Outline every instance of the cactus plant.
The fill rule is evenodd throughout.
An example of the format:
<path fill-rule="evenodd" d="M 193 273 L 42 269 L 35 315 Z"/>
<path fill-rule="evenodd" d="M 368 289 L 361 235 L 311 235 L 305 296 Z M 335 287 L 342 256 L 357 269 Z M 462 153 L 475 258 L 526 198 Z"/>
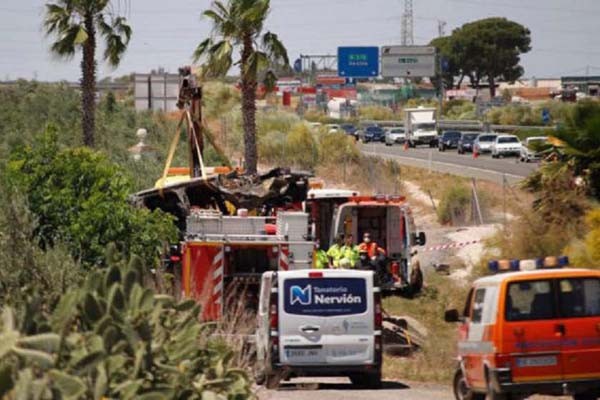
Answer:
<path fill-rule="evenodd" d="M 0 336 L 0 399 L 77 399 L 81 398 L 160 399 L 246 399 L 252 396 L 248 378 L 243 370 L 232 367 L 232 353 L 210 339 L 212 326 L 198 322 L 199 306 L 191 301 L 176 302 L 172 297 L 156 293 L 142 284 L 143 270 L 139 259 L 134 259 L 126 266 L 118 260 L 108 269 L 91 273 L 83 286 L 64 294 L 42 325 L 50 331 L 28 336 L 21 333 L 11 309 L 4 308 Z"/>

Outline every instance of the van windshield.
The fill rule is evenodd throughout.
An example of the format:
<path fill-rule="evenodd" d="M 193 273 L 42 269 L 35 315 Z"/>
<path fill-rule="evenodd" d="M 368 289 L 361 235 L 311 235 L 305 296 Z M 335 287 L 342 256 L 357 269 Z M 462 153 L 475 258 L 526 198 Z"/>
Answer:
<path fill-rule="evenodd" d="M 361 314 L 367 311 L 367 295 L 366 280 L 362 278 L 297 278 L 284 280 L 284 311 L 288 314 L 311 316 L 335 316 Z"/>

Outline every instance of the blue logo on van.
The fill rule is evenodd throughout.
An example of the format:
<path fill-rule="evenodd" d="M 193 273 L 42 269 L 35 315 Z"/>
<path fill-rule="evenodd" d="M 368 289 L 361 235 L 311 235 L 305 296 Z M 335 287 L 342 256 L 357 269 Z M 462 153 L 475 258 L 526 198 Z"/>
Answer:
<path fill-rule="evenodd" d="M 293 305 L 297 303 L 304 305 L 310 305 L 312 300 L 312 290 L 311 285 L 307 285 L 303 290 L 300 286 L 291 286 L 290 291 L 290 304 Z"/>
<path fill-rule="evenodd" d="M 362 314 L 367 311 L 368 301 L 366 280 L 362 278 L 335 277 L 314 279 L 308 278 L 296 278 L 286 279 L 283 286 L 284 300 L 284 310 L 287 314 L 321 316 L 334 316 Z"/>

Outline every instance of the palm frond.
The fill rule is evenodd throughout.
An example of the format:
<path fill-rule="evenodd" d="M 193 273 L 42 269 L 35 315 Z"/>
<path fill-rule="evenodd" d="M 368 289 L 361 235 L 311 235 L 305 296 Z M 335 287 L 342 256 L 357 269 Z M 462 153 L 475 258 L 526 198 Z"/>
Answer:
<path fill-rule="evenodd" d="M 230 15 L 229 11 L 225 5 L 222 2 L 218 1 L 214 1 L 212 4 L 213 8 L 218 12 L 221 17 L 221 18 L 225 20 L 230 19 Z"/>
<path fill-rule="evenodd" d="M 107 23 L 103 15 L 99 13 L 96 18 L 96 24 L 98 29 L 105 41 L 105 49 L 103 57 L 111 66 L 115 67 L 119 64 L 131 38 L 132 32 L 131 28 L 124 17 L 111 17 L 111 22 Z"/>
<path fill-rule="evenodd" d="M 83 26 L 79 25 L 72 25 L 67 29 L 61 32 L 61 33 L 57 40 L 51 45 L 51 51 L 58 56 L 64 58 L 69 59 L 74 55 L 77 43 L 77 38 Z"/>
<path fill-rule="evenodd" d="M 266 32 L 262 38 L 262 46 L 270 60 L 275 63 L 282 63 L 285 65 L 289 65 L 289 60 L 286 48 L 283 44 L 279 39 L 278 35 L 271 32 Z"/>
<path fill-rule="evenodd" d="M 193 58 L 194 62 L 197 62 L 205 55 L 209 48 L 213 46 L 212 40 L 211 38 L 207 38 L 198 45 L 195 50 L 193 54 Z"/>
<path fill-rule="evenodd" d="M 224 76 L 229 70 L 233 62 L 232 60 L 233 46 L 229 40 L 223 40 L 213 45 L 208 49 L 206 67 L 208 72 L 211 76 L 218 77 Z"/>
<path fill-rule="evenodd" d="M 256 26 L 262 26 L 268 15 L 270 6 L 270 0 L 240 0 L 239 16 L 241 21 L 246 24 Z M 259 29 L 255 30 L 259 32 Z"/>
<path fill-rule="evenodd" d="M 72 11 L 71 7 L 62 7 L 57 4 L 52 3 L 46 5 L 46 10 L 45 17 L 43 23 L 44 28 L 47 35 L 53 34 L 54 33 L 59 34 L 67 29 L 70 24 L 72 16 Z"/>
<path fill-rule="evenodd" d="M 223 25 L 225 18 L 224 18 L 215 11 L 208 9 L 210 10 L 206 10 L 202 13 L 202 17 L 205 17 L 211 19 L 215 25 Z"/>

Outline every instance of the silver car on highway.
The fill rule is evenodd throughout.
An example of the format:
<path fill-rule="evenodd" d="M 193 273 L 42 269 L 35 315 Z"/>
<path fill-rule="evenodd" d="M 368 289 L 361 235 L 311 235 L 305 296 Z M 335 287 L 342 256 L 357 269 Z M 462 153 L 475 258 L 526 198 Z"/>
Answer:
<path fill-rule="evenodd" d="M 519 156 L 521 151 L 521 143 L 518 137 L 514 135 L 500 135 L 496 137 L 496 140 L 492 143 L 491 150 L 491 154 L 493 158 L 498 158 L 506 156 Z"/>
<path fill-rule="evenodd" d="M 392 127 L 390 128 L 386 128 L 385 135 L 385 142 L 386 146 L 391 146 L 395 144 L 400 144 L 404 143 L 406 139 L 406 135 L 404 127 Z"/>
<path fill-rule="evenodd" d="M 474 152 L 479 153 L 490 153 L 492 148 L 492 144 L 495 142 L 497 135 L 492 133 L 482 133 L 476 138 L 474 142 L 473 147 Z"/>

